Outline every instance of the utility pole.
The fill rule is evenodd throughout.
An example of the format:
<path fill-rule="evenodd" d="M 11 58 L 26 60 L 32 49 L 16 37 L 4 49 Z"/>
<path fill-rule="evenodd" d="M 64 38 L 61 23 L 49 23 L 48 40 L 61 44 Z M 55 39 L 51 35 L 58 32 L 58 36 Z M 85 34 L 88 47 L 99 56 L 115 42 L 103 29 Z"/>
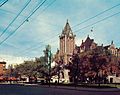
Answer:
<path fill-rule="evenodd" d="M 51 64 L 52 58 L 51 47 L 52 46 L 48 45 L 47 44 L 46 48 L 47 57 L 48 61 L 47 60 L 48 64 L 49 73 L 48 71 L 49 75 L 49 79 L 48 77 L 49 81 L 49 88 L 50 86 L 51 74 Z"/>

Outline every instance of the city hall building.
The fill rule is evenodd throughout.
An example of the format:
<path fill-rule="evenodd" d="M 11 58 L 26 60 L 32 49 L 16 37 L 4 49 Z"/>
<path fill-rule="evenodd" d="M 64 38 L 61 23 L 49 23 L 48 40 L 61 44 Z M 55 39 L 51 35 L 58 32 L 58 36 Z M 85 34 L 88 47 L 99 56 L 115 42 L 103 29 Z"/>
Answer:
<path fill-rule="evenodd" d="M 65 65 L 69 64 L 69 63 L 71 59 L 73 54 L 76 53 L 80 53 L 84 52 L 98 48 L 100 50 L 109 50 L 111 54 L 112 54 L 118 57 L 118 60 L 120 60 L 120 48 L 116 48 L 112 40 L 111 43 L 112 44 L 105 46 L 103 46 L 103 44 L 100 46 L 96 45 L 98 44 L 94 42 L 94 39 L 91 39 L 89 36 L 89 34 L 84 42 L 83 40 L 79 42 L 81 42 L 81 45 L 79 46 L 78 47 L 75 43 L 75 39 L 76 35 L 73 32 L 68 21 L 68 19 L 64 27 L 60 36 L 59 37 L 59 48 L 56 53 L 55 56 L 54 61 L 59 64 L 61 63 Z M 64 72 L 64 76 L 65 82 L 69 82 L 69 70 L 65 69 L 62 71 Z"/>

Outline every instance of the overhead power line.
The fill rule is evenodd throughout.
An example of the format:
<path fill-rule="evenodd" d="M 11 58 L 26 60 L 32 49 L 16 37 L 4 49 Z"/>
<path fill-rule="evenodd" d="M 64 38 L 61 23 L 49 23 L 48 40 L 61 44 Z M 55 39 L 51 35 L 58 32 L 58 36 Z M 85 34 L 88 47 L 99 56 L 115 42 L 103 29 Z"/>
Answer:
<path fill-rule="evenodd" d="M 40 13 L 42 13 L 52 5 L 56 0 L 54 0 L 44 8 Z M 7 13 L 16 15 L 16 13 L 8 10 L 0 9 L 0 11 L 7 12 Z M 27 17 L 27 16 L 19 14 L 21 15 L 19 16 L 26 17 Z M 41 0 L 39 3 L 43 1 L 44 0 Z M 37 6 L 34 7 L 37 8 L 38 4 Z M 32 9 L 31 13 L 33 11 Z"/>
<path fill-rule="evenodd" d="M 2 41 L 1 40 L 0 45 L 3 43 L 16 32 L 28 19 L 41 7 L 46 1 L 47 0 L 44 0 L 32 13 L 19 25 L 15 30 Z"/>
<path fill-rule="evenodd" d="M 103 21 L 107 19 L 116 15 L 120 13 L 119 11 L 118 13 L 116 13 L 112 15 L 102 19 L 103 20 L 100 20 L 92 24 L 86 26 L 77 30 L 76 32 L 79 32 L 81 30 L 91 26 Z M 120 4 L 118 4 L 112 7 L 111 7 L 113 10 L 113 7 L 120 5 Z M 95 18 L 94 17 L 92 18 L 91 16 L 91 19 Z M 103 12 L 100 12 L 103 13 L 104 12 L 105 14 L 104 10 Z M 60 34 L 55 35 L 58 36 Z M 43 41 L 39 43 L 45 42 Z M 51 39 L 46 39 L 49 40 Z M 29 48 L 30 49 L 33 47 Z M 109 9 L 110 11 L 110 8 Z M 107 10 L 108 10 L 108 9 L 107 8 Z M 107 12 L 107 11 L 106 10 L 106 12 Z M 99 13 L 99 14 L 100 14 L 101 13 Z M 98 14 L 97 13 L 97 15 L 98 15 Z M 97 17 L 97 16 L 96 15 L 96 17 Z M 87 22 L 87 21 L 86 20 L 86 22 Z M 73 27 L 74 27 L 74 26 L 73 25 Z M 45 39 L 45 41 L 46 41 L 46 40 Z M 37 45 L 38 45 L 38 44 L 37 43 Z M 34 45 L 34 47 L 35 47 L 35 46 Z M 27 50 L 27 49 L 26 48 L 26 50 Z M 89 19 L 90 19 L 90 18 L 89 18 Z"/>
<path fill-rule="evenodd" d="M 96 22 L 86 26 L 75 31 L 75 32 L 79 32 L 81 30 L 91 26 L 101 22 L 106 20 L 116 15 L 120 14 L 120 12 L 118 12 L 114 14 L 106 17 L 98 21 L 96 21 Z M 30 50 L 33 49 L 31 50 L 36 49 L 42 47 L 41 44 L 39 47 L 38 45 L 40 44 L 35 45 L 37 46 L 34 45 L 34 47 L 28 48 L 28 50 Z M 53 38 L 56 36 L 52 37 L 51 37 L 48 39 L 45 40 L 40 42 L 41 43 L 45 42 L 46 40 L 50 41 L 50 38 Z M 60 34 L 55 35 L 58 36 Z M 26 49 L 26 50 L 27 50 L 27 49 Z"/>
<path fill-rule="evenodd" d="M 54 0 L 46 6 L 41 12 L 42 13 L 50 7 L 56 0 Z M 32 50 L 39 48 L 37 47 L 33 48 L 33 47 L 34 46 L 30 47 L 22 51 L 23 52 L 24 51 L 25 53 L 27 49 L 27 52 L 30 48 L 30 51 L 32 47 Z M 39 44 L 43 43 L 44 42 L 38 42 L 40 43 L 36 43 Z M 18 54 L 22 53 L 20 52 L 16 53 Z M 52 39 L 55 35 L 51 37 Z M 48 40 L 50 39 L 46 39 L 46 41 Z M 57 33 L 56 37 L 58 35 Z M 8 10 L 7 12 L 9 12 Z M 4 10 L 3 9 L 3 11 L 4 11 Z M 11 12 L 10 11 L 10 13 L 11 13 Z M 35 45 L 36 47 L 36 44 Z M 44 44 L 44 45 L 45 45 L 46 44 Z M 40 46 L 39 45 L 39 47 L 40 47 Z"/>
<path fill-rule="evenodd" d="M 31 1 L 32 0 L 29 0 L 19 13 L 17 15 L 6 28 L 0 35 L 0 38 L 7 30 L 14 22 L 25 9 L 29 4 Z"/>
<path fill-rule="evenodd" d="M 40 0 L 36 6 L 32 9 L 31 14 L 40 4 L 40 2 L 41 4 L 43 0 Z M 28 16 L 20 15 L 26 17 Z"/>
<path fill-rule="evenodd" d="M 112 8 L 109 8 L 97 14 L 96 15 L 89 18 L 83 21 L 82 22 L 75 25 L 72 27 L 76 27 L 94 18 L 95 18 L 100 15 L 116 7 L 120 6 L 120 3 L 116 5 L 111 7 Z"/>
<path fill-rule="evenodd" d="M 17 53 L 25 52 L 30 50 L 34 50 L 41 47 L 41 46 L 38 45 L 40 44 L 44 45 L 42 44 L 46 45 L 43 43 L 46 41 L 51 41 L 49 40 L 54 38 L 54 37 L 59 35 L 59 33 L 43 41 L 39 42 L 36 44 L 35 44 L 32 46 L 20 52 Z M 37 48 L 37 46 L 38 46 L 38 47 Z"/>
<path fill-rule="evenodd" d="M 80 23 L 73 26 L 74 27 L 78 26 L 96 17 L 114 8 L 120 5 L 120 3 L 118 4 L 113 6 L 97 14 L 96 15 L 89 18 Z M 38 43 L 37 45 L 51 39 L 52 37 L 53 39 L 53 36 L 51 37 L 50 38 L 45 40 Z M 36 45 L 32 46 L 24 50 L 24 51 L 28 50 L 33 49 L 33 47 Z M 91 25 L 87 26 L 86 26 L 80 29 L 79 30 L 85 29 L 83 28 L 87 27 L 86 28 L 90 26 Z M 59 36 L 59 34 L 55 35 L 54 34 L 54 38 L 56 36 Z M 91 27 L 93 25 L 92 23 Z M 57 0 L 55 0 L 55 1 L 56 1 Z M 53 1 L 53 3 L 54 3 L 54 2 Z M 110 18 L 110 17 L 109 16 L 109 18 Z M 101 21 L 100 20 L 100 22 L 101 22 Z M 77 30 L 77 31 L 78 31 L 78 30 Z"/>
<path fill-rule="evenodd" d="M 42 13 L 52 5 L 56 0 L 53 1 L 44 8 L 41 13 Z M 36 44 L 32 46 L 31 46 L 28 48 L 24 50 L 22 51 L 24 51 L 28 50 L 32 48 L 33 50 L 33 46 L 35 46 L 44 42 L 40 42 Z M 45 41 L 49 40 L 51 38 L 52 39 L 54 37 L 59 35 L 59 32 L 58 34 L 53 36 L 48 39 L 44 40 Z"/>
<path fill-rule="evenodd" d="M 54 0 L 44 8 L 41 13 L 43 12 L 51 6 L 56 0 Z"/>
<path fill-rule="evenodd" d="M 3 2 L 0 6 L 1 7 L 6 3 L 9 1 L 7 0 Z"/>
<path fill-rule="evenodd" d="M 75 32 L 79 32 L 81 30 L 91 26 L 101 22 L 110 18 L 116 15 L 120 14 L 120 12 L 116 12 L 118 13 L 113 14 L 102 19 L 93 23 L 86 26 L 75 31 Z"/>

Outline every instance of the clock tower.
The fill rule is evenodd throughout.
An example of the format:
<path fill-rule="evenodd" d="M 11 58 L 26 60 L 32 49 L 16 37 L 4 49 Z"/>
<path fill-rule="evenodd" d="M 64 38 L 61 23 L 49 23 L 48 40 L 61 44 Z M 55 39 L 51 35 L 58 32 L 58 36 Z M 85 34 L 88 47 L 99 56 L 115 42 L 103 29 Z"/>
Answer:
<path fill-rule="evenodd" d="M 60 56 L 63 60 L 64 64 L 68 64 L 69 61 L 71 56 L 72 56 L 73 52 L 75 48 L 75 36 L 72 31 L 69 23 L 67 19 L 67 21 L 66 24 L 63 30 L 62 29 L 62 33 L 59 37 L 60 41 Z"/>

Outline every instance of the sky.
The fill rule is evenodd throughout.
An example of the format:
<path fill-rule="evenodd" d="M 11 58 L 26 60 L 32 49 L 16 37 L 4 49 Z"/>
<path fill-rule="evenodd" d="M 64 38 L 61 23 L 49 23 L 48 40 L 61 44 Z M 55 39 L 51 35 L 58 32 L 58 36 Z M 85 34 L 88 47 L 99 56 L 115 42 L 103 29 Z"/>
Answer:
<path fill-rule="evenodd" d="M 109 18 L 102 21 L 101 20 L 116 13 L 120 12 L 120 5 L 115 7 L 108 11 L 92 19 L 91 19 L 84 23 L 81 23 L 88 19 L 118 4 L 120 4 L 119 0 L 54 0 L 46 0 L 46 2 L 28 19 L 12 36 L 7 39 L 4 43 L 0 44 L 0 60 L 8 61 L 7 62 L 8 64 L 15 63 L 22 63 L 23 60 L 33 59 L 33 58 L 42 56 L 46 45 L 51 45 L 52 53 L 56 53 L 57 47 L 59 50 L 59 35 L 61 34 L 62 30 L 64 27 L 67 20 L 67 18 L 69 22 L 73 32 L 76 36 L 76 45 L 80 45 L 83 39 L 84 41 L 88 35 L 99 45 L 103 44 L 104 46 L 110 44 L 113 39 L 115 46 L 119 48 L 120 46 L 120 18 L 120 14 L 115 15 Z M 8 0 L 8 2 L 4 4 L 4 5 L 0 7 L 0 34 L 1 34 L 22 9 L 26 4 L 30 0 Z M 28 16 L 35 9 L 37 5 L 43 2 L 45 0 L 31 0 L 31 1 L 25 9 L 5 32 L 0 38 L 0 42 L 1 42 L 15 30 Z M 0 5 L 5 1 L 7 0 L 0 0 Z M 92 28 L 93 32 L 90 32 Z M 98 22 L 100 23 L 95 23 Z"/>

